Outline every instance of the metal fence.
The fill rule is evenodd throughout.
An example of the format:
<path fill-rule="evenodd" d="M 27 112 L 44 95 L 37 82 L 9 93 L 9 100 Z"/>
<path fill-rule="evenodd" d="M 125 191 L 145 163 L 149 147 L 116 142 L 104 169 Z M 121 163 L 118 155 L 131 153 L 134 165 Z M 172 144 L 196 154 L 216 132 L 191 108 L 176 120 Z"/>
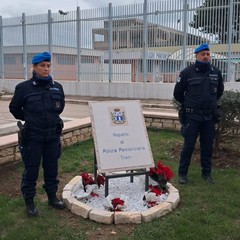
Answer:
<path fill-rule="evenodd" d="M 60 11 L 53 14 L 49 9 L 47 14 L 27 16 L 23 13 L 21 17 L 7 18 L 0 17 L 0 78 L 5 79 L 26 79 L 31 77 L 31 59 L 33 55 L 42 51 L 49 51 L 52 55 L 52 75 L 58 80 L 81 81 L 126 82 L 174 82 L 181 69 L 195 61 L 194 48 L 203 42 L 209 42 L 212 53 L 212 62 L 220 68 L 226 81 L 240 81 L 240 0 L 221 0 L 217 1 L 207 0 L 160 0 L 156 1 L 144 0 L 143 4 L 134 4 L 123 6 L 114 6 L 110 3 L 107 7 L 85 10 L 81 10 L 78 6 L 76 11 L 66 12 Z"/>

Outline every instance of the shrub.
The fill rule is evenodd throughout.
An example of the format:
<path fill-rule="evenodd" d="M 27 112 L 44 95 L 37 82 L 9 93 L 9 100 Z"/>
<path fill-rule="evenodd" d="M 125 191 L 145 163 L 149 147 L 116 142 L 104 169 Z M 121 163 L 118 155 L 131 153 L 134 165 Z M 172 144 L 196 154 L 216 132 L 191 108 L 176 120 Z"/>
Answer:
<path fill-rule="evenodd" d="M 216 131 L 216 135 L 214 149 L 215 154 L 218 155 L 218 152 L 220 148 L 220 144 L 226 143 L 231 141 L 234 139 L 236 140 L 240 138 L 240 92 L 238 91 L 228 90 L 230 91 L 225 91 L 219 101 L 219 103 L 221 106 L 223 110 L 223 116 L 221 121 L 217 124 Z"/>

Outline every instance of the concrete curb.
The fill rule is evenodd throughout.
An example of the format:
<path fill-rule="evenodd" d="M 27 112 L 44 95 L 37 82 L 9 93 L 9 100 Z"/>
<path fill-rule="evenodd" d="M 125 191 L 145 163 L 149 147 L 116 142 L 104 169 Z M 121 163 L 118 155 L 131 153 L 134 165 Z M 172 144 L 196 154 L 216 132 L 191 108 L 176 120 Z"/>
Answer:
<path fill-rule="evenodd" d="M 149 222 L 156 218 L 159 218 L 169 213 L 174 209 L 175 209 L 180 201 L 179 191 L 170 183 L 166 184 L 169 188 L 169 193 L 168 198 L 164 202 L 145 211 L 139 212 L 135 211 L 131 212 L 130 211 L 126 212 L 112 212 L 95 209 L 91 208 L 90 206 L 79 201 L 71 196 L 72 188 L 78 183 L 82 176 L 75 176 L 69 183 L 65 185 L 62 193 L 62 197 L 68 209 L 73 213 L 84 218 L 89 219 L 96 222 L 107 224 L 116 224 L 114 225 L 121 224 L 132 223 L 139 224 L 145 222 Z"/>

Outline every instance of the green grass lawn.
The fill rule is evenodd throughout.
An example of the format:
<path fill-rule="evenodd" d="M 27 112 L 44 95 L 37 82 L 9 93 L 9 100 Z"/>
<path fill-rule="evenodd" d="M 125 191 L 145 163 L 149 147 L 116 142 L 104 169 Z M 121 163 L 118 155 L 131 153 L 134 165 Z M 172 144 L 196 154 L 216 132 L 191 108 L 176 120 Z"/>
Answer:
<path fill-rule="evenodd" d="M 36 199 L 36 204 L 40 213 L 39 217 L 31 219 L 25 216 L 25 207 L 21 196 L 12 197 L 0 195 L 0 239 L 5 240 L 42 240 L 60 240 L 83 239 L 90 240 L 95 239 L 144 240 L 193 240 L 240 240 L 240 178 L 239 169 L 229 168 L 213 168 L 213 176 L 215 180 L 215 185 L 210 185 L 204 182 L 201 178 L 200 165 L 192 163 L 189 170 L 189 183 L 183 186 L 178 184 L 177 177 L 178 159 L 170 154 L 170 149 L 174 147 L 177 141 L 181 141 L 182 139 L 179 133 L 174 131 L 158 130 L 153 129 L 148 131 L 151 146 L 155 163 L 159 160 L 165 165 L 169 165 L 174 173 L 174 177 L 171 182 L 179 191 L 181 200 L 177 208 L 170 213 L 149 223 L 120 225 L 105 225 L 88 220 L 78 216 L 73 215 L 69 210 L 58 211 L 47 206 L 47 202 L 42 199 L 45 194 L 40 185 L 38 185 L 38 193 Z M 93 172 L 93 141 L 89 140 L 64 149 L 59 163 L 59 174 L 60 182 L 84 172 Z M 16 164 L 16 172 L 22 171 L 22 163 Z M 38 180 L 42 181 L 42 172 Z M 110 233 L 114 230 L 114 234 Z"/>

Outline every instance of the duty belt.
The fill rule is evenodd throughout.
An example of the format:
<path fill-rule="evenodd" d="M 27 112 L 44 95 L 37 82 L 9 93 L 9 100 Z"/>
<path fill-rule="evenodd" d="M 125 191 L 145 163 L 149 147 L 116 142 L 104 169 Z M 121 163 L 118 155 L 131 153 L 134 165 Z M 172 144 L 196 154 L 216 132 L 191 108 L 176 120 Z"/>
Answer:
<path fill-rule="evenodd" d="M 27 132 L 31 133 L 29 134 L 33 133 L 38 134 L 44 136 L 49 136 L 53 135 L 57 133 L 57 129 L 56 127 L 54 128 L 42 129 L 38 128 L 34 128 L 30 127 L 31 128 L 27 128 Z"/>
<path fill-rule="evenodd" d="M 187 113 L 194 114 L 205 115 L 209 115 L 213 114 L 213 110 L 205 110 L 190 108 L 185 108 L 185 112 Z"/>

